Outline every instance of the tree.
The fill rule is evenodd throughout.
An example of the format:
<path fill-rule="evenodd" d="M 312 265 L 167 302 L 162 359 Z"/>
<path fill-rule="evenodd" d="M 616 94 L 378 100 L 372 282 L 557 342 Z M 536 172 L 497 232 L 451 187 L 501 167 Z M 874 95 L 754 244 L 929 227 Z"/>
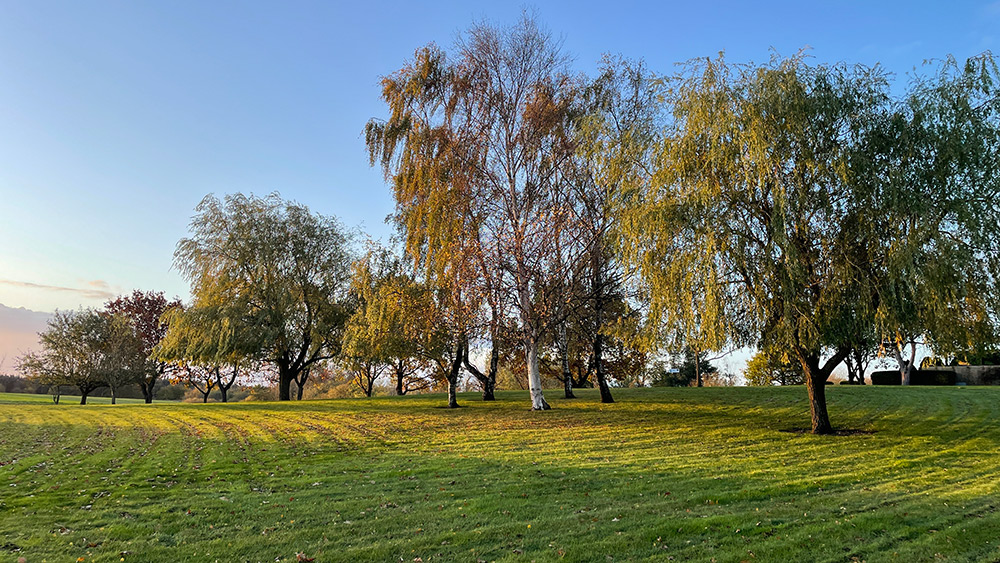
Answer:
<path fill-rule="evenodd" d="M 148 370 L 138 381 L 146 404 L 152 403 L 154 390 L 157 380 L 171 368 L 172 364 L 165 361 L 157 361 L 152 358 L 153 349 L 165 336 L 168 326 L 164 321 L 164 314 L 168 309 L 181 306 L 179 298 L 168 302 L 163 292 L 143 292 L 135 289 L 130 295 L 120 296 L 106 303 L 105 310 L 114 315 L 123 315 L 129 319 L 135 334 L 141 341 L 143 353 L 154 363 L 153 369 Z"/>
<path fill-rule="evenodd" d="M 180 240 L 175 253 L 175 265 L 190 282 L 196 306 L 212 310 L 212 315 L 238 339 L 238 350 L 251 351 L 254 359 L 273 364 L 278 370 L 279 400 L 289 400 L 291 382 L 296 381 L 301 389 L 311 367 L 335 356 L 339 351 L 344 324 L 350 314 L 347 297 L 351 259 L 350 237 L 335 219 L 313 213 L 300 204 L 283 200 L 275 193 L 263 198 L 235 193 L 221 201 L 209 195 L 199 205 L 191 224 L 191 237 Z"/>
<path fill-rule="evenodd" d="M 111 392 L 111 404 L 116 404 L 118 392 L 122 387 L 138 383 L 146 378 L 150 372 L 156 369 L 150 362 L 144 348 L 144 343 L 138 336 L 131 319 L 121 314 L 113 314 L 101 312 L 92 318 L 93 325 L 91 329 L 94 337 L 95 359 L 93 367 L 97 376 L 105 381 Z"/>
<path fill-rule="evenodd" d="M 772 349 L 764 348 L 756 353 L 748 360 L 744 375 L 747 385 L 751 386 L 800 385 L 804 383 L 804 376 L 801 366 L 786 355 Z"/>
<path fill-rule="evenodd" d="M 615 231 L 617 204 L 623 194 L 649 184 L 653 168 L 652 161 L 661 123 L 657 99 L 658 91 L 651 76 L 641 62 L 632 62 L 620 58 L 606 57 L 601 66 L 601 74 L 584 89 L 579 116 L 575 121 L 578 164 L 576 188 L 579 193 L 580 210 L 579 217 L 586 233 L 583 239 L 587 243 L 581 287 L 592 334 L 592 353 L 591 362 L 603 403 L 613 402 L 605 374 L 603 354 L 613 326 L 610 318 L 623 319 L 622 313 L 630 310 L 624 292 L 629 276 L 616 250 Z"/>
<path fill-rule="evenodd" d="M 832 432 L 826 409 L 824 381 L 847 354 L 846 335 L 856 323 L 867 321 L 849 316 L 850 306 L 875 294 L 867 276 L 855 266 L 868 241 L 854 232 L 858 214 L 872 212 L 858 205 L 846 164 L 886 101 L 885 80 L 879 71 L 839 66 L 808 66 L 800 56 L 759 66 L 729 65 L 720 59 L 693 62 L 670 86 L 673 121 L 662 152 L 659 188 L 635 195 L 645 200 L 623 230 L 623 238 L 631 242 L 630 259 L 640 267 L 651 290 L 654 312 L 687 340 L 707 349 L 772 341 L 788 348 L 806 371 L 814 433 Z"/>
<path fill-rule="evenodd" d="M 564 264 L 579 264 L 575 257 L 556 250 L 557 245 L 574 227 L 571 201 L 564 166 L 573 153 L 570 131 L 570 111 L 575 90 L 559 46 L 526 15 L 514 26 L 502 29 L 485 24 L 475 25 L 457 45 L 457 62 L 450 62 L 443 51 L 432 45 L 418 51 L 413 62 L 383 81 L 383 97 L 392 112 L 387 121 L 370 120 L 365 137 L 373 164 L 380 163 L 393 186 L 397 207 L 397 220 L 406 233 L 407 252 L 423 261 L 437 286 L 453 292 L 448 301 L 455 306 L 456 317 L 466 322 L 481 300 L 496 296 L 509 296 L 519 318 L 533 409 L 549 409 L 542 392 L 538 361 L 539 343 L 556 322 L 562 284 L 553 283 L 552 276 L 568 277 L 566 270 L 552 267 L 557 258 Z M 495 341 L 501 322 L 502 304 L 491 301 L 490 337 Z M 461 367 L 468 344 L 464 334 L 458 336 L 450 354 Z M 570 244 L 567 252 L 579 252 L 583 245 Z"/>
<path fill-rule="evenodd" d="M 47 328 L 39 334 L 40 351 L 26 354 L 19 359 L 19 369 L 40 382 L 49 385 L 66 385 L 78 387 L 81 395 L 81 405 L 85 405 L 89 394 L 99 388 L 109 386 L 97 368 L 101 358 L 100 346 L 102 337 L 101 329 L 103 322 L 98 312 L 90 308 L 77 311 L 57 311 L 47 323 Z"/>
<path fill-rule="evenodd" d="M 870 143 L 876 156 L 872 172 L 861 186 L 870 197 L 884 203 L 887 221 L 879 225 L 885 246 L 880 266 L 887 272 L 880 290 L 876 330 L 884 348 L 896 359 L 905 386 L 916 363 L 917 344 L 922 342 L 944 356 L 997 340 L 997 272 L 1000 268 L 1000 227 L 1000 172 L 996 164 L 1000 158 L 1000 72 L 991 54 L 987 53 L 970 59 L 962 66 L 952 56 L 940 62 L 934 72 L 915 76 L 905 98 L 888 113 Z"/>
<path fill-rule="evenodd" d="M 682 351 L 671 356 L 670 364 L 676 371 L 669 372 L 670 376 L 667 380 L 672 382 L 669 386 L 688 386 L 693 384 L 699 387 L 703 386 L 705 377 L 717 373 L 719 369 L 711 363 L 708 352 L 689 347 L 685 347 Z"/>
<path fill-rule="evenodd" d="M 391 373 L 396 395 L 403 395 L 412 390 L 427 388 L 433 383 L 426 375 L 449 346 L 449 335 L 456 331 L 447 329 L 448 321 L 444 311 L 439 310 L 434 300 L 435 289 L 418 281 L 407 269 L 403 262 L 387 250 L 375 247 L 354 264 L 351 288 L 355 309 L 345 331 L 343 355 L 349 370 L 355 373 L 361 389 L 367 394 L 373 389 L 374 381 L 384 373 Z M 458 385 L 456 372 L 453 384 Z"/>
<path fill-rule="evenodd" d="M 964 85 L 965 77 L 945 76 L 942 87 L 971 111 L 959 114 L 976 124 L 970 127 L 949 112 L 953 100 L 917 87 L 906 106 L 923 109 L 902 111 L 893 103 L 885 74 L 878 68 L 808 65 L 802 55 L 759 66 L 726 64 L 722 59 L 693 62 L 670 86 L 673 121 L 661 156 L 660 185 L 656 190 L 633 194 L 639 202 L 623 230 L 631 261 L 641 267 L 656 305 L 669 326 L 716 345 L 764 345 L 786 350 L 802 367 L 810 401 L 813 433 L 833 431 L 826 409 L 825 382 L 867 327 L 879 325 L 881 334 L 914 326 L 940 337 L 982 316 L 996 292 L 973 280 L 989 279 L 982 266 L 996 262 L 997 173 L 996 158 L 996 103 L 973 104 L 975 89 L 991 92 L 988 79 Z M 961 321 L 949 325 L 899 313 L 912 303 L 928 303 L 939 312 L 948 311 Z M 974 275 L 949 269 L 955 256 L 965 257 Z M 908 153 L 924 144 L 900 140 L 913 133 L 930 149 L 917 156 Z M 937 118 L 921 133 L 920 120 L 942 113 L 950 118 Z M 971 143 L 958 149 L 957 138 L 970 137 Z M 950 138 L 951 146 L 926 140 Z"/>

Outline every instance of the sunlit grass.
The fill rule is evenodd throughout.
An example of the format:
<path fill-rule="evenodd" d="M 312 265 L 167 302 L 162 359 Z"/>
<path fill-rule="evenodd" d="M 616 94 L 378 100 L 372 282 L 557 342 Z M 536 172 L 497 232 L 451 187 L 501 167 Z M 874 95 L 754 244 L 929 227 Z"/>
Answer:
<path fill-rule="evenodd" d="M 442 409 L 443 396 L 284 403 L 111 405 L 75 406 L 0 400 L 0 560 L 76 561 L 294 561 L 296 551 L 320 561 L 608 561 L 612 560 L 737 561 L 1000 561 L 1000 428 L 996 427 L 1000 388 L 830 388 L 830 411 L 836 426 L 859 432 L 843 436 L 814 436 L 793 431 L 808 426 L 808 409 L 803 388 L 616 390 L 617 404 L 601 405 L 592 391 L 571 402 L 549 396 L 555 410 L 531 413 L 525 393 L 500 393 L 497 403 L 483 403 L 472 394 L 461 396 L 462 410 Z"/>

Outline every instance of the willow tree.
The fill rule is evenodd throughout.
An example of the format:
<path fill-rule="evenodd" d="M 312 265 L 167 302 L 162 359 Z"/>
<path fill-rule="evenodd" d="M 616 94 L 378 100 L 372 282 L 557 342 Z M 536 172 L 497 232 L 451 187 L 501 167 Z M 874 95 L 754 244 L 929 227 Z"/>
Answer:
<path fill-rule="evenodd" d="M 629 317 L 624 309 L 629 309 L 625 292 L 629 276 L 616 247 L 615 232 L 622 197 L 650 184 L 653 160 L 661 125 L 658 85 L 642 63 L 607 56 L 602 62 L 600 75 L 584 88 L 575 124 L 576 146 L 576 166 L 574 186 L 578 193 L 580 223 L 585 234 L 580 238 L 588 244 L 582 258 L 578 287 L 582 294 L 580 306 L 585 314 L 576 316 L 585 319 L 591 341 L 589 369 L 593 371 L 603 402 L 613 402 L 605 371 L 604 352 L 612 332 L 622 332 L 622 322 Z M 573 381 L 564 374 L 567 385 Z"/>
<path fill-rule="evenodd" d="M 235 335 L 240 341 L 234 348 L 245 351 L 252 350 L 255 358 L 277 367 L 280 400 L 289 400 L 292 380 L 302 387 L 311 367 L 335 356 L 339 351 L 344 324 L 349 315 L 348 295 L 351 258 L 350 237 L 336 219 L 314 213 L 303 205 L 283 200 L 276 193 L 263 198 L 234 193 L 221 201 L 209 195 L 199 205 L 191 224 L 191 237 L 180 240 L 175 253 L 175 264 L 191 283 L 191 292 L 196 304 L 206 308 L 218 322 L 235 328 Z"/>
<path fill-rule="evenodd" d="M 476 25 L 457 43 L 455 60 L 433 45 L 420 49 L 411 63 L 383 80 L 383 99 L 391 110 L 387 121 L 372 120 L 367 126 L 366 137 L 373 164 L 380 163 L 394 188 L 398 221 L 405 233 L 408 252 L 422 262 L 439 286 L 453 289 L 452 303 L 472 314 L 491 295 L 508 296 L 519 317 L 533 409 L 549 409 L 542 392 L 538 361 L 538 344 L 554 322 L 557 285 L 550 277 L 567 275 L 552 265 L 560 235 L 572 228 L 573 215 L 563 166 L 573 154 L 569 119 L 574 89 L 558 44 L 526 16 L 516 24 L 502 29 L 484 24 Z M 497 303 L 486 301 L 492 307 L 490 329 L 497 332 L 503 324 Z M 468 343 L 462 338 L 456 346 L 463 349 Z M 497 333 L 490 335 L 496 347 Z"/>
<path fill-rule="evenodd" d="M 157 362 L 171 364 L 178 377 L 174 378 L 198 389 L 202 393 L 205 403 L 213 388 L 218 388 L 223 402 L 228 402 L 228 391 L 240 377 L 240 370 L 248 371 L 248 367 L 253 366 L 259 353 L 259 343 L 256 338 L 257 327 L 245 324 L 243 319 L 227 308 L 196 301 L 191 307 L 173 306 L 163 314 L 163 323 L 169 327 L 162 339 L 152 351 L 152 356 Z"/>
<path fill-rule="evenodd" d="M 892 99 L 886 75 L 877 67 L 810 65 L 800 56 L 759 66 L 726 64 L 722 59 L 694 62 L 669 86 L 673 121 L 661 155 L 658 187 L 636 195 L 636 206 L 622 232 L 631 245 L 630 259 L 642 267 L 657 309 L 669 328 L 691 333 L 713 344 L 750 345 L 785 351 L 802 365 L 810 402 L 813 433 L 832 433 L 825 398 L 825 381 L 871 328 L 907 326 L 930 334 L 953 335 L 970 315 L 990 317 L 992 289 L 971 279 L 990 279 L 986 267 L 997 260 L 996 98 L 986 72 L 944 72 L 936 88 L 913 87 L 904 102 Z M 892 313 L 913 308 L 923 295 L 932 297 L 925 305 L 938 313 L 927 316 Z M 956 271 L 963 258 L 974 274 Z"/>
<path fill-rule="evenodd" d="M 1000 292 L 997 287 L 1000 264 L 1000 71 L 989 53 L 972 58 L 962 64 L 950 57 L 932 66 L 933 72 L 915 76 L 904 98 L 890 112 L 869 144 L 872 158 L 871 174 L 861 178 L 863 190 L 887 219 L 879 227 L 882 243 L 880 265 L 888 274 L 881 290 L 876 329 L 884 352 L 897 360 L 904 385 L 908 383 L 915 364 L 918 339 L 940 355 L 952 355 L 996 342 Z"/>
<path fill-rule="evenodd" d="M 887 100 L 887 81 L 878 70 L 832 66 L 809 66 L 801 56 L 760 66 L 728 64 L 721 58 L 694 62 L 670 84 L 669 100 L 674 118 L 662 148 L 656 187 L 634 194 L 638 211 L 622 227 L 623 240 L 630 244 L 630 260 L 640 266 L 651 292 L 653 313 L 671 330 L 708 348 L 729 345 L 756 345 L 765 341 L 786 347 L 804 368 L 811 408 L 813 433 L 831 433 L 825 398 L 825 380 L 849 352 L 848 342 L 852 327 L 873 317 L 859 318 L 854 303 L 874 303 L 875 291 L 866 270 L 869 241 L 855 231 L 861 214 L 871 213 L 856 199 L 848 162 Z"/>

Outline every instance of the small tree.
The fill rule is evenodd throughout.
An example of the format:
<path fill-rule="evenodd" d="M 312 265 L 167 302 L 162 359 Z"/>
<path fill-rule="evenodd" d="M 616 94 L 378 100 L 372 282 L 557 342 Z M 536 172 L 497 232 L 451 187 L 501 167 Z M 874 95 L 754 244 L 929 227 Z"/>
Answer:
<path fill-rule="evenodd" d="M 793 385 L 800 385 L 804 383 L 805 377 L 800 366 L 789 357 L 777 351 L 766 348 L 757 352 L 748 360 L 744 375 L 747 385 L 754 386 Z"/>
<path fill-rule="evenodd" d="M 151 369 L 146 370 L 138 382 L 146 403 L 152 403 L 156 382 L 168 372 L 174 364 L 153 358 L 153 350 L 165 336 L 168 328 L 164 314 L 171 308 L 182 306 L 179 299 L 168 301 L 163 292 L 143 292 L 135 289 L 130 295 L 124 295 L 108 302 L 105 306 L 106 311 L 114 315 L 121 315 L 128 318 L 136 337 L 141 341 L 143 353 L 152 364 Z"/>
<path fill-rule="evenodd" d="M 40 382 L 49 385 L 66 385 L 78 387 L 81 395 L 80 405 L 85 405 L 89 394 L 99 388 L 109 386 L 99 367 L 102 361 L 102 347 L 106 323 L 101 314 L 91 308 L 77 311 L 57 311 L 47 323 L 47 328 L 39 334 L 41 350 L 23 355 L 19 361 L 19 369 Z"/>

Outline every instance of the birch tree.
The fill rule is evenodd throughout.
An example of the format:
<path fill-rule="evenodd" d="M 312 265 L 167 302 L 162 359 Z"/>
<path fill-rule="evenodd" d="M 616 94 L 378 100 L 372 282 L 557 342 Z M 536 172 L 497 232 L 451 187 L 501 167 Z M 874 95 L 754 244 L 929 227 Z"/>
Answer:
<path fill-rule="evenodd" d="M 387 121 L 371 120 L 365 133 L 373 164 L 380 163 L 393 186 L 399 223 L 406 234 L 407 249 L 456 292 L 453 301 L 469 312 L 478 310 L 482 297 L 494 291 L 509 297 L 519 319 L 533 409 L 547 409 L 538 368 L 538 346 L 545 332 L 552 328 L 557 297 L 547 293 L 551 274 L 566 275 L 550 267 L 559 231 L 572 225 L 572 211 L 563 197 L 568 188 L 563 166 L 573 153 L 569 124 L 574 88 L 558 44 L 527 15 L 512 27 L 500 28 L 486 24 L 475 25 L 458 41 L 454 63 L 435 45 L 418 50 L 413 61 L 383 81 L 383 99 L 389 106 L 391 115 Z M 460 337 L 457 347 L 463 357 L 468 340 Z M 501 325 L 494 307 L 492 329 Z"/>

